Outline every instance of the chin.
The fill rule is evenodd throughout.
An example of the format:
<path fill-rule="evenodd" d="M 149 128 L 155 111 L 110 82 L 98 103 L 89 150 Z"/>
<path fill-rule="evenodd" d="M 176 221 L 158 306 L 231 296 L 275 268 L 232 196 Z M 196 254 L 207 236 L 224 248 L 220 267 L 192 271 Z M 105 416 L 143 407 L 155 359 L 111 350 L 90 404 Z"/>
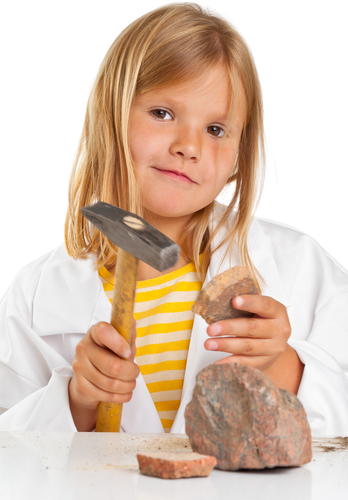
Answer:
<path fill-rule="evenodd" d="M 145 205 L 145 209 L 150 217 L 157 217 L 170 219 L 186 217 L 190 216 L 193 212 L 183 210 L 182 207 L 173 207 L 173 205 L 167 206 L 162 204 L 161 206 L 155 206 L 152 204 L 150 205 Z"/>
<path fill-rule="evenodd" d="M 151 197 L 151 199 L 144 200 L 143 205 L 148 211 L 160 216 L 164 216 L 169 217 L 173 214 L 176 214 L 186 212 L 185 208 L 185 200 L 172 196 L 168 194 L 168 196 L 159 196 L 156 198 Z"/>

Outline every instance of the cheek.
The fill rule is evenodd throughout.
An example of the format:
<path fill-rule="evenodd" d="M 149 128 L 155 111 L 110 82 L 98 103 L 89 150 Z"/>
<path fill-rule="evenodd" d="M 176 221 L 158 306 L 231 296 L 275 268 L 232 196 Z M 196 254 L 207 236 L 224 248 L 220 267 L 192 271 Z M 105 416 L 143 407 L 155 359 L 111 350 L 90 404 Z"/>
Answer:
<path fill-rule="evenodd" d="M 221 188 L 225 185 L 227 180 L 230 176 L 234 166 L 237 155 L 237 151 L 235 148 L 231 149 L 230 147 L 221 151 L 220 155 L 216 153 L 215 162 L 215 166 L 206 170 L 205 175 L 205 180 L 210 182 L 216 186 L 217 188 Z"/>
<path fill-rule="evenodd" d="M 131 155 L 133 160 L 138 167 L 146 157 L 150 149 L 152 135 L 146 120 L 144 120 L 143 116 L 135 111 L 130 121 L 129 136 L 129 142 Z"/>
<path fill-rule="evenodd" d="M 161 149 L 160 147 L 161 141 L 159 135 L 156 131 L 152 131 L 150 127 L 143 127 L 142 129 L 133 134 L 130 140 L 130 149 L 133 160 L 137 168 L 155 163 Z"/>
<path fill-rule="evenodd" d="M 144 135 L 143 131 L 141 131 L 141 132 L 136 129 L 135 128 L 130 135 L 130 149 L 133 160 L 136 163 L 140 160 L 143 155 L 144 151 L 146 151 L 147 138 L 145 133 Z"/>

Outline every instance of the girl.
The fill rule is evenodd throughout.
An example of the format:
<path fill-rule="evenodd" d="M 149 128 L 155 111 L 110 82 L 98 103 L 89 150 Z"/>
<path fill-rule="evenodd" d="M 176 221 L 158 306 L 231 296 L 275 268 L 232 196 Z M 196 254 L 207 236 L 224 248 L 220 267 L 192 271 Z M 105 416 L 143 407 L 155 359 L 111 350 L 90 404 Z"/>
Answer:
<path fill-rule="evenodd" d="M 345 375 L 348 319 L 345 305 L 348 298 L 348 275 L 310 237 L 287 227 L 252 217 L 262 180 L 263 150 L 262 99 L 257 74 L 251 55 L 243 39 L 228 23 L 193 4 L 172 4 L 148 13 L 125 29 L 110 48 L 102 64 L 90 96 L 80 146 L 71 179 L 69 205 L 66 222 L 65 244 L 21 270 L 2 303 L 0 321 L 0 374 L 6 384 L 0 391 L 0 429 L 91 431 L 95 426 L 98 401 L 123 402 L 122 430 L 128 432 L 184 432 L 184 410 L 191 397 L 197 373 L 211 363 L 240 362 L 260 369 L 280 387 L 293 391 L 303 403 L 314 435 L 348 435 L 348 383 Z M 79 208 L 100 200 L 139 214 L 182 247 L 178 264 L 163 274 L 140 262 L 138 280 L 133 341 L 130 346 L 108 323 L 117 249 L 82 218 Z M 264 295 L 233 298 L 233 306 L 256 314 L 256 318 L 221 321 L 208 327 L 202 318 L 193 316 L 191 308 L 201 288 L 218 273 L 236 264 L 248 265 Z M 226 184 L 234 184 L 234 195 L 226 208 L 214 201 Z"/>

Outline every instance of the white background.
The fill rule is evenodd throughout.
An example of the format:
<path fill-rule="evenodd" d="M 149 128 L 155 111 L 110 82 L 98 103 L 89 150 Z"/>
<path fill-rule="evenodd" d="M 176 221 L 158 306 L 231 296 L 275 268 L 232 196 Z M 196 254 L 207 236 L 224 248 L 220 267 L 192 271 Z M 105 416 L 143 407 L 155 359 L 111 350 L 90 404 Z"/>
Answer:
<path fill-rule="evenodd" d="M 49 251 L 62 241 L 69 176 L 81 132 L 88 95 L 99 66 L 107 50 L 119 32 L 132 21 L 144 13 L 168 2 L 155 0 L 142 2 L 111 0 L 29 0 L 12 1 L 0 4 L 0 40 L 1 62 L 0 99 L 1 154 L 0 159 L 0 236 L 0 297 L 5 292 L 15 274 L 24 264 Z M 247 40 L 256 61 L 264 94 L 266 134 L 268 149 L 266 185 L 257 215 L 286 223 L 310 234 L 344 266 L 348 269 L 348 243 L 346 215 L 348 122 L 347 17 L 345 0 L 215 0 L 208 2 L 199 2 L 227 18 Z"/>

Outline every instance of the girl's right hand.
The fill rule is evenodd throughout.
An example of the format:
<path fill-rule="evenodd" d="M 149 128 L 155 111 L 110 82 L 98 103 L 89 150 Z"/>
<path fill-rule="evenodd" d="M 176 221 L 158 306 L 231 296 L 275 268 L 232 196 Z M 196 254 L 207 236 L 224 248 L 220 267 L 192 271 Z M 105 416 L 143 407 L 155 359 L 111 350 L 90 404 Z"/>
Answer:
<path fill-rule="evenodd" d="M 71 413 L 78 431 L 91 431 L 95 427 L 99 402 L 124 403 L 130 401 L 136 383 L 136 379 L 139 374 L 139 368 L 134 362 L 136 350 L 135 343 L 136 334 L 135 321 L 133 323 L 131 345 L 109 324 L 105 322 L 101 322 L 92 326 L 82 340 L 77 344 L 75 357 L 72 366 L 74 375 L 69 384 L 69 397 Z"/>

